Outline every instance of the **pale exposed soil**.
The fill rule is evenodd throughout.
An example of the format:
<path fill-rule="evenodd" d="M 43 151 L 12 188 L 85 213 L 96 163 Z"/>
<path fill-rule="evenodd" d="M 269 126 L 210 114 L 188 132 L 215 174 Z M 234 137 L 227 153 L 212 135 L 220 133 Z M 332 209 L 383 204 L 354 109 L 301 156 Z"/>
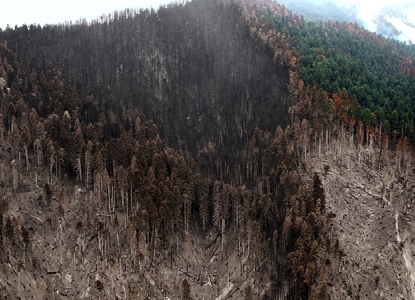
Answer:
<path fill-rule="evenodd" d="M 413 201 L 414 197 L 414 175 L 412 166 L 408 167 L 407 180 L 406 176 L 406 164 L 398 170 L 397 159 L 397 153 L 387 153 L 383 158 L 380 169 L 376 168 L 380 149 L 368 147 L 363 149 L 359 163 L 357 146 L 346 142 L 332 141 L 331 148 L 319 157 L 317 151 L 309 157 L 313 170 L 326 175 L 322 176 L 327 200 L 327 211 L 335 213 L 336 217 L 333 221 L 332 236 L 338 238 L 344 254 L 337 267 L 340 274 L 338 281 L 333 283 L 331 290 L 331 299 L 415 299 L 415 255 L 415 225 L 413 221 L 415 214 Z"/>

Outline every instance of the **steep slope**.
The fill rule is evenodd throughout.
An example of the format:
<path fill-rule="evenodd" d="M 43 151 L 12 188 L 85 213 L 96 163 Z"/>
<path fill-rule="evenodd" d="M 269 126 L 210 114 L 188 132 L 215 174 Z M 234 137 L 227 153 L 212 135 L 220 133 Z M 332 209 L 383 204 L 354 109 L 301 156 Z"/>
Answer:
<path fill-rule="evenodd" d="M 406 137 L 415 143 L 414 123 L 415 117 L 414 108 L 415 90 L 414 70 L 415 47 L 389 40 L 365 30 L 355 24 L 349 23 L 329 22 L 323 25 L 312 22 L 298 24 L 286 21 L 277 15 L 273 21 L 277 29 L 290 37 L 288 41 L 291 47 L 298 52 L 300 77 L 306 85 L 315 86 L 319 89 L 328 93 L 333 100 L 334 110 L 343 111 L 343 117 L 363 122 L 369 127 L 376 127 L 389 135 L 401 138 Z"/>
<path fill-rule="evenodd" d="M 95 297 L 195 299 L 307 299 L 397 297 L 410 298 L 413 292 L 411 207 L 412 179 L 410 147 L 403 131 L 394 133 L 367 120 L 376 120 L 369 110 L 365 120 L 357 121 L 353 114 L 355 102 L 343 91 L 324 91 L 320 82 L 303 82 L 302 54 L 291 50 L 297 36 L 286 36 L 283 30 L 306 27 L 302 19 L 272 1 L 199 1 L 161 9 L 156 12 L 124 12 L 97 23 L 11 29 L 1 34 L 37 74 L 30 73 L 3 43 L 0 48 L 1 128 L 3 182 L 0 230 L 2 253 L 1 266 L 8 279 L 1 282 L 4 298 L 14 294 L 27 298 L 33 290 L 47 296 L 84 298 Z M 157 126 L 134 107 L 140 107 L 160 125 L 167 144 L 158 135 Z M 413 124 L 398 116 L 398 129 L 413 129 Z M 393 57 L 396 64 L 412 49 L 399 45 L 401 53 Z M 309 26 L 323 36 L 330 36 L 323 26 Z M 373 36 L 352 25 L 356 35 Z M 397 95 L 398 107 L 411 105 Z M 322 61 L 330 57 L 311 49 Z M 384 39 L 375 38 L 383 47 L 389 47 Z M 373 44 L 359 40 L 364 50 Z M 58 67 L 43 69 L 50 61 Z M 342 29 L 337 23 L 332 32 Z M 287 125 L 284 131 L 278 124 Z M 410 78 L 410 67 L 405 78 Z"/>
<path fill-rule="evenodd" d="M 0 44 L 1 121 L 2 188 L 1 192 L 0 255 L 2 295 L 6 300 L 13 296 L 28 298 L 37 295 L 47 298 L 86 298 L 95 297 L 188 299 L 192 297 L 204 299 L 254 297 L 268 298 L 279 297 L 293 299 L 319 293 L 326 295 L 324 261 L 333 255 L 331 249 L 322 243 L 331 239 L 325 233 L 331 218 L 324 213 L 324 194 L 318 174 L 313 175 L 312 184 L 299 179 L 291 133 L 278 127 L 274 135 L 256 128 L 245 147 L 247 170 L 239 175 L 242 181 L 250 182 L 251 188 L 215 180 L 215 176 L 206 172 L 202 174 L 189 153 L 168 148 L 158 135 L 156 126 L 137 110 L 125 110 L 119 119 L 110 109 L 101 112 L 97 122 L 86 123 L 94 112 L 94 107 L 79 107 L 78 95 L 60 79 L 56 70 L 50 67 L 40 76 L 30 72 L 5 45 Z M 91 96 L 81 101 L 93 103 Z"/>
<path fill-rule="evenodd" d="M 273 51 L 266 44 L 260 43 L 252 35 L 240 5 L 232 1 L 206 1 L 196 0 L 186 4 L 163 7 L 156 11 L 123 11 L 91 24 L 84 23 L 69 25 L 48 26 L 43 28 L 32 26 L 3 32 L 1 38 L 8 41 L 9 47 L 17 52 L 30 69 L 39 73 L 43 67 L 49 63 L 56 67 L 68 83 L 75 87 L 82 100 L 87 95 L 94 95 L 98 109 L 111 109 L 119 115 L 125 109 L 140 109 L 157 124 L 162 135 L 172 147 L 187 149 L 194 154 L 213 146 L 221 160 L 209 163 L 219 176 L 237 177 L 235 170 L 244 167 L 235 164 L 243 154 L 239 151 L 246 143 L 256 126 L 273 132 L 278 124 L 284 127 L 287 123 L 288 67 L 275 60 Z M 97 121 L 97 113 L 88 116 L 87 122 Z M 230 153 L 238 159 L 231 158 Z"/>
<path fill-rule="evenodd" d="M 360 146 L 351 133 L 336 127 L 334 136 L 329 142 L 323 141 L 320 156 L 317 147 L 310 153 L 310 171 L 323 171 L 322 181 L 326 193 L 327 209 L 336 214 L 333 223 L 332 233 L 334 239 L 338 239 L 342 254 L 340 259 L 333 262 L 333 268 L 338 269 L 339 274 L 331 291 L 332 299 L 414 299 L 414 278 L 415 262 L 413 258 L 414 245 L 413 235 L 415 230 L 413 220 L 414 215 L 413 204 L 415 175 L 410 150 L 383 150 L 375 137 L 371 145 Z"/>

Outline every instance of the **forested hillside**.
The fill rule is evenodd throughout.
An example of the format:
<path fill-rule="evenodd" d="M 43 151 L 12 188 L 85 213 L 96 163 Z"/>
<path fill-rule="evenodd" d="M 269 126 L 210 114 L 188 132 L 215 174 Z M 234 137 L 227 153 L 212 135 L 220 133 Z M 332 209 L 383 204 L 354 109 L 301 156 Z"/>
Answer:
<path fill-rule="evenodd" d="M 349 99 L 354 102 L 353 108 L 345 112 L 350 118 L 362 121 L 370 127 L 377 127 L 389 134 L 402 139 L 406 137 L 415 142 L 414 126 L 415 72 L 415 66 L 413 62 L 415 55 L 415 47 L 389 40 L 375 34 L 366 31 L 356 25 L 345 23 L 328 23 L 323 26 L 316 23 L 306 23 L 296 26 L 286 26 L 280 21 L 276 19 L 276 25 L 289 37 L 290 44 L 300 55 L 300 75 L 306 84 L 316 85 L 321 89 L 328 92 L 334 98 L 341 96 L 343 102 Z"/>
<path fill-rule="evenodd" d="M 360 286 L 354 279 L 362 272 L 356 252 L 366 250 L 344 234 L 345 228 L 353 233 L 354 227 L 348 220 L 357 211 L 342 209 L 348 191 L 364 190 L 388 220 L 387 226 L 396 222 L 396 240 L 387 240 L 408 266 L 410 247 L 398 232 L 402 225 L 401 209 L 410 221 L 412 180 L 410 141 L 413 135 L 411 47 L 390 42 L 347 23 L 320 25 L 309 23 L 273 1 L 253 0 L 195 0 L 184 5 L 175 4 L 152 11 L 127 10 L 87 23 L 21 27 L 0 32 L 0 78 L 1 130 L 0 134 L 1 174 L 0 271 L 0 295 L 7 299 L 40 295 L 45 298 L 200 299 L 319 299 L 359 297 L 374 287 L 377 295 L 388 291 L 390 296 L 415 294 L 411 289 L 390 293 L 388 289 L 392 276 L 362 274 Z M 369 214 L 357 217 L 372 226 L 383 227 L 381 219 Z M 354 179 L 343 184 L 344 175 L 358 169 Z M 395 270 L 405 270 L 386 259 L 383 266 Z M 376 186 L 366 186 L 376 177 L 380 180 Z M 401 280 L 410 284 L 412 277 L 408 275 Z M 330 198 L 326 197 L 324 185 L 328 187 Z M 354 232 L 362 241 L 364 233 Z"/>
<path fill-rule="evenodd" d="M 7 47 L 31 40 L 20 37 L 19 29 L 6 31 L 7 43 L 1 44 L 2 170 L 2 271 L 8 279 L 2 281 L 2 296 L 7 298 L 16 293 L 24 298 L 34 294 L 61 297 L 96 297 L 148 298 L 167 297 L 174 299 L 233 297 L 289 298 L 328 295 L 327 281 L 334 273 L 326 268 L 340 257 L 339 244 L 326 233 L 333 215 L 326 215 L 324 192 L 318 173 L 301 180 L 298 164 L 306 147 L 298 138 L 307 136 L 308 124 L 305 119 L 301 125 L 304 133 L 279 127 L 288 123 L 296 114 L 288 115 L 290 69 L 292 53 L 285 42 L 270 44 L 264 42 L 260 28 L 253 28 L 247 20 L 256 11 L 245 11 L 239 3 L 196 1 L 184 6 L 173 6 L 157 12 L 142 12 L 134 16 L 114 17 L 103 23 L 75 25 L 64 29 L 75 38 L 93 38 L 85 33 L 92 29 L 104 32 L 112 28 L 115 34 L 95 41 L 107 42 L 109 46 L 96 47 L 96 54 L 87 49 L 95 44 L 79 40 L 80 51 L 69 50 L 73 42 L 51 44 L 42 38 L 56 40 L 57 36 L 46 34 L 47 28 L 33 28 L 25 32 L 33 35 L 33 44 L 15 54 Z M 114 40 L 135 23 L 138 32 L 147 35 L 131 50 L 137 55 L 127 56 L 129 44 Z M 157 126 L 135 107 L 155 117 L 169 143 L 159 137 Z M 164 42 L 174 33 L 167 30 L 175 27 L 182 42 Z M 72 52 L 65 66 L 51 58 Z M 28 60 L 29 69 L 18 60 L 18 55 Z M 150 33 L 164 27 L 168 34 Z M 285 47 L 286 53 L 276 53 L 280 46 Z M 193 14 L 195 24 L 187 24 Z M 105 55 L 95 61 L 95 55 Z"/>
<path fill-rule="evenodd" d="M 213 146 L 219 156 L 228 158 L 210 162 L 218 174 L 235 176 L 242 171 L 242 166 L 231 163 L 230 154 L 241 158 L 240 148 L 246 144 L 256 125 L 273 132 L 277 125 L 287 125 L 288 71 L 287 66 L 273 60 L 273 52 L 268 46 L 251 37 L 251 33 L 239 4 L 231 2 L 195 1 L 184 6 L 176 5 L 160 8 L 157 12 L 148 10 L 119 12 L 90 24 L 84 23 L 47 26 L 43 28 L 30 25 L 4 32 L 2 38 L 8 41 L 9 47 L 17 52 L 33 71 L 39 72 L 50 63 L 56 68 L 67 82 L 72 85 L 83 99 L 87 96 L 93 96 L 80 104 L 91 109 L 85 121 L 93 122 L 98 120 L 99 111 L 110 109 L 120 116 L 124 110 L 136 108 L 143 111 L 158 124 L 159 129 L 170 145 L 188 150 L 195 154 L 202 150 L 208 151 Z M 59 115 L 64 111 L 55 111 Z"/>

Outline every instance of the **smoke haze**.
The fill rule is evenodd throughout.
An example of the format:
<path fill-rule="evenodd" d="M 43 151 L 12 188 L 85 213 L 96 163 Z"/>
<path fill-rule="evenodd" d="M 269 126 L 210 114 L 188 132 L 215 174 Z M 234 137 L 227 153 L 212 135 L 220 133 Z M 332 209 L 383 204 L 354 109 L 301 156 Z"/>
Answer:
<path fill-rule="evenodd" d="M 338 0 L 277 0 L 277 2 L 285 5 L 294 11 L 304 15 L 310 19 L 327 21 L 328 19 L 350 22 L 356 22 L 368 30 L 382 34 L 389 37 L 408 42 L 415 42 L 415 0 L 348 0 L 344 1 Z"/>

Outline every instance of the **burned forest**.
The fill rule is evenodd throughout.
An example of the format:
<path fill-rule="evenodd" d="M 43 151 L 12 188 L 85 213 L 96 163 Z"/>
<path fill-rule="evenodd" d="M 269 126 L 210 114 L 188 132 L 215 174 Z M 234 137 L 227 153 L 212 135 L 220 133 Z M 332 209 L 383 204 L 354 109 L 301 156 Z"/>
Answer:
<path fill-rule="evenodd" d="M 271 0 L 197 0 L 150 9 L 129 9 L 93 20 L 42 26 L 28 25 L 0 30 L 0 299 L 258 299 L 415 299 L 413 206 L 415 175 L 412 161 L 414 118 L 411 107 L 415 52 L 412 46 L 400 44 L 368 32 L 354 24 L 342 23 L 319 24 L 306 21 L 283 6 Z M 377 54 L 392 49 L 380 62 L 365 63 Z M 354 47 L 344 51 L 346 40 Z"/>

